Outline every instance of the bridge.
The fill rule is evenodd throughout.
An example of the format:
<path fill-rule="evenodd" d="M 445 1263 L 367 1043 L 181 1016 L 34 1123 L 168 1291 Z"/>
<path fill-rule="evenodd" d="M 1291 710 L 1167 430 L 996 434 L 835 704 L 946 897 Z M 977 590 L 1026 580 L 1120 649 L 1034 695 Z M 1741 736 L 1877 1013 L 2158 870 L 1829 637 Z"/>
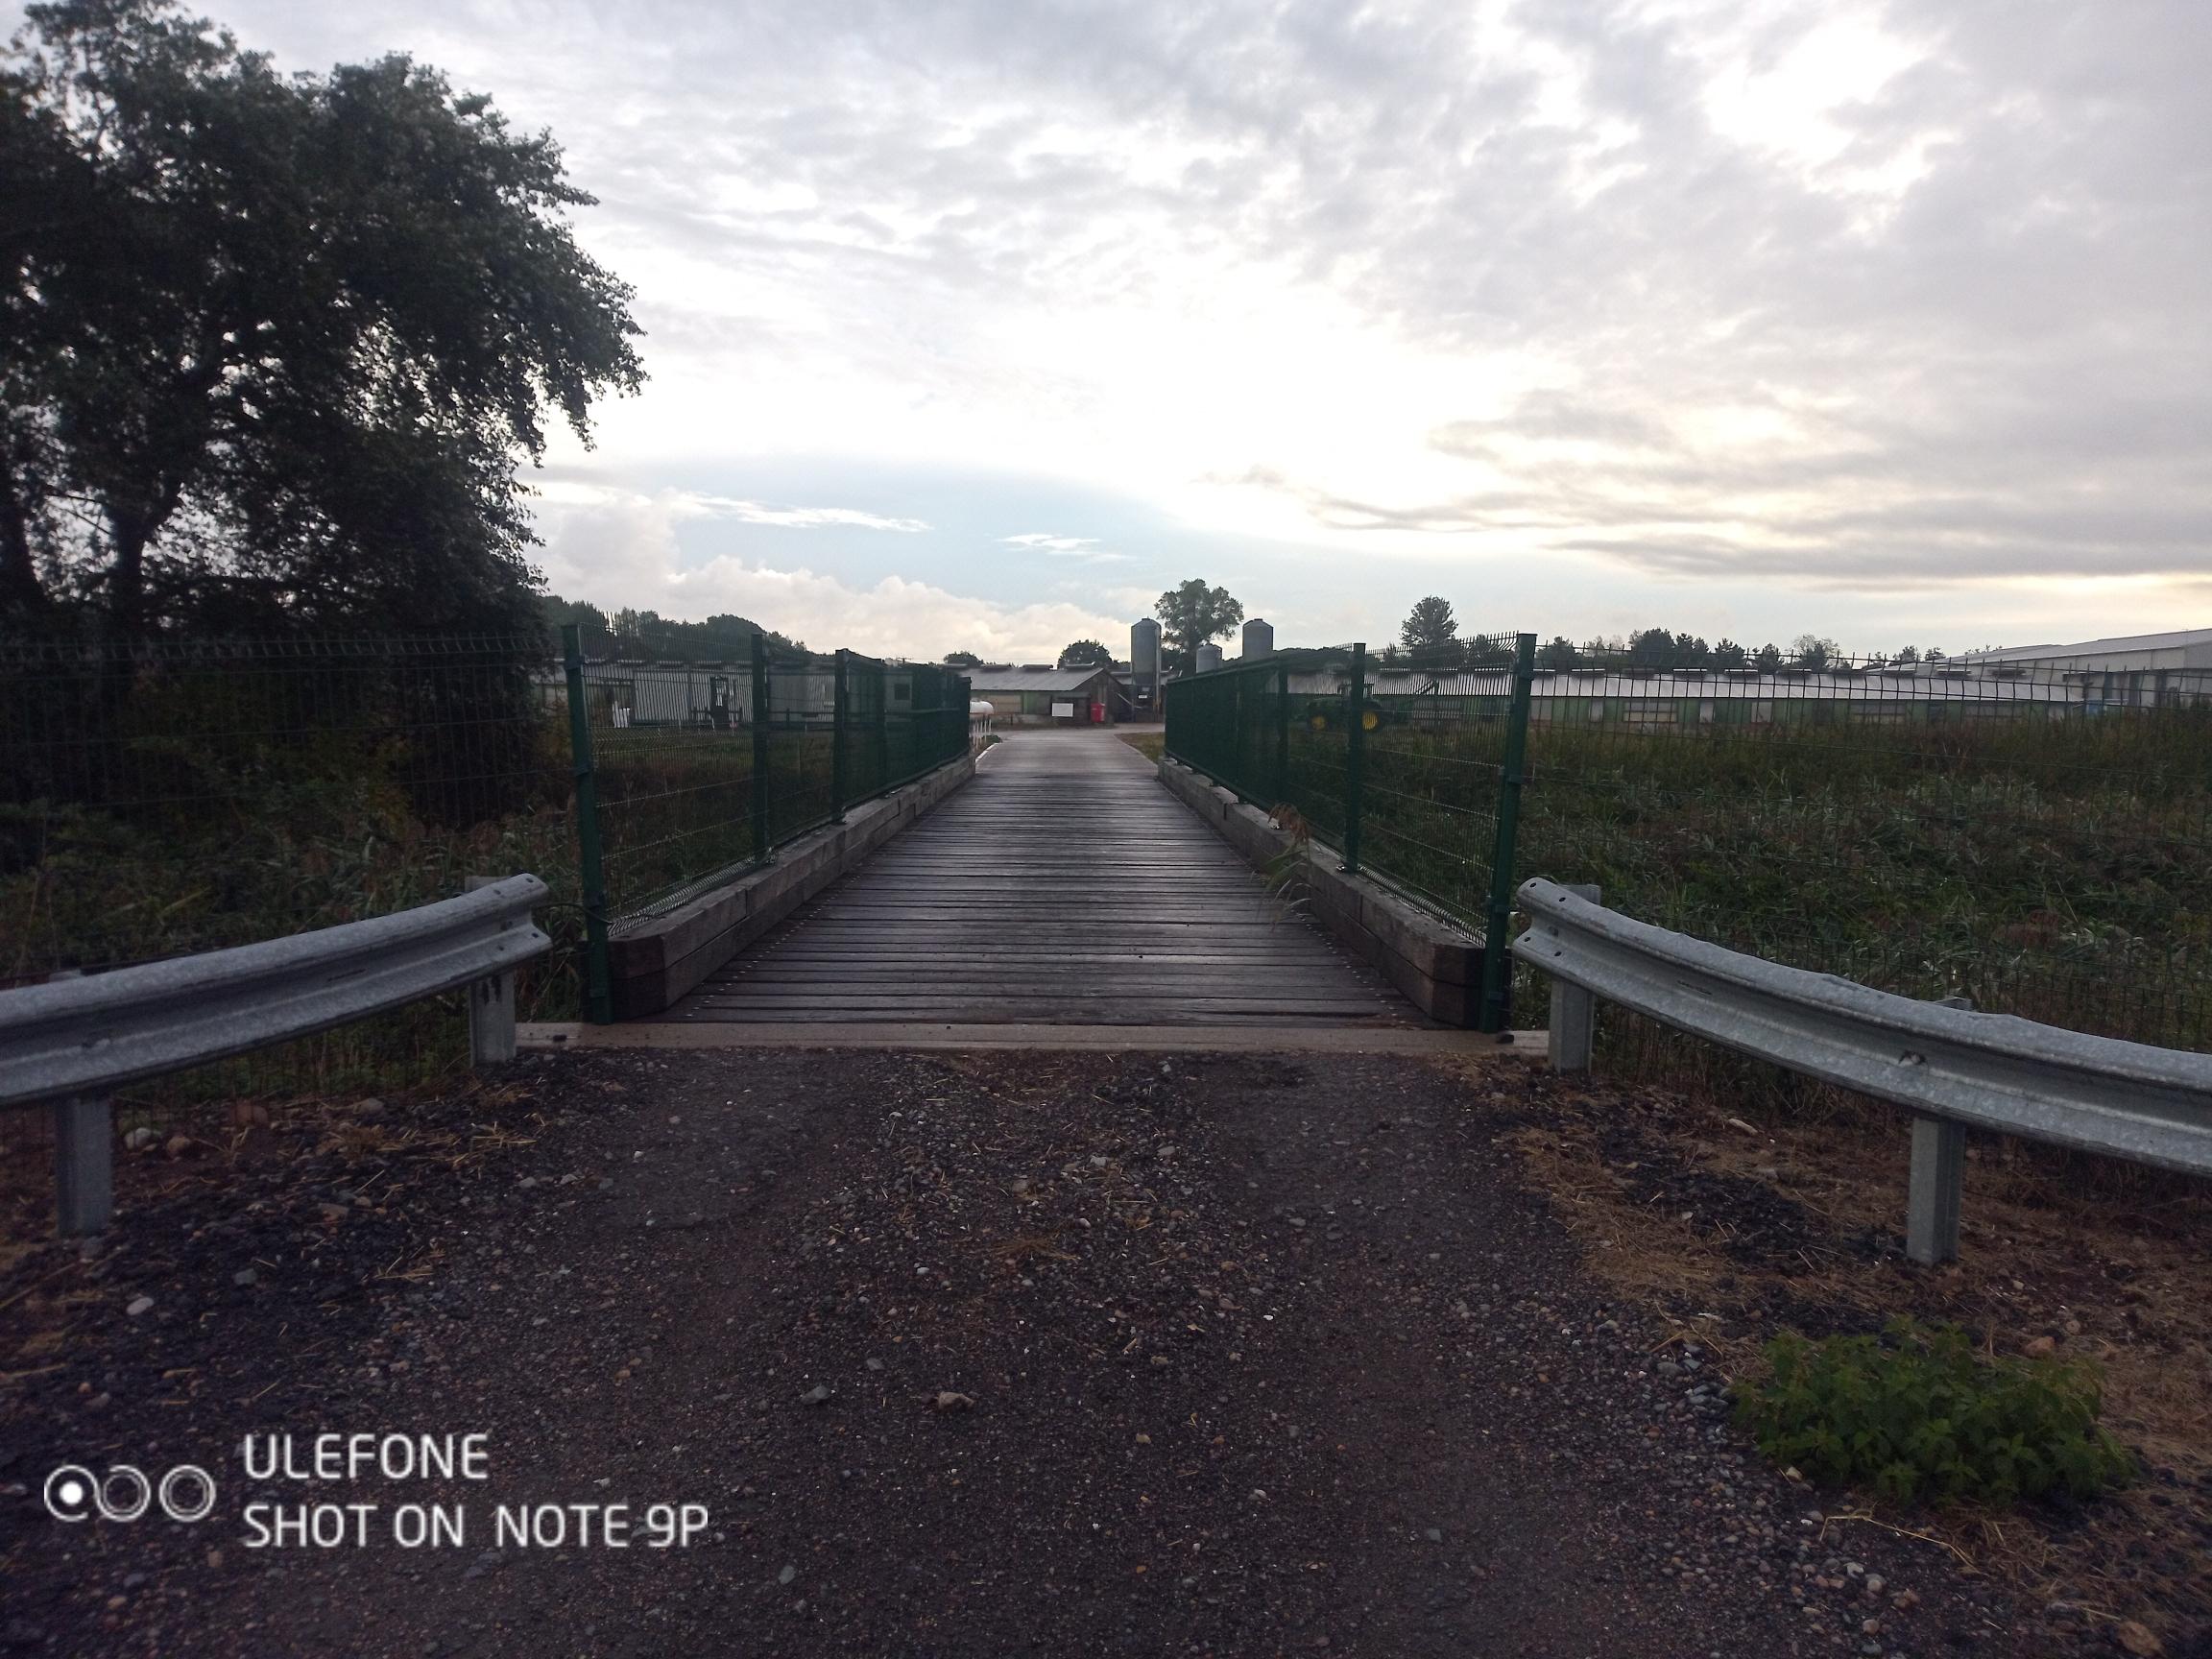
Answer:
<path fill-rule="evenodd" d="M 1415 1026 L 1429 1022 L 1266 885 L 1234 851 L 1157 782 L 1152 764 L 1107 730 L 1023 730 L 985 752 L 973 781 L 661 1017 L 675 1023 L 770 1026 L 878 1024 L 1166 1026 L 1258 1029 Z"/>

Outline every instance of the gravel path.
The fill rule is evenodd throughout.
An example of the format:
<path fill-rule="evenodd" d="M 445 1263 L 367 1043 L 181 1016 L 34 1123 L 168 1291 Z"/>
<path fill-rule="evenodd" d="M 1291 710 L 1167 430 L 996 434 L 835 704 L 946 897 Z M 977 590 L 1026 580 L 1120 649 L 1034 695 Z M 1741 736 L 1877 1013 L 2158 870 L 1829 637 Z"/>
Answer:
<path fill-rule="evenodd" d="M 2009 1608 L 1909 1538 L 1824 1542 L 1817 1498 L 1771 1474 L 1726 1429 L 1720 1388 L 1698 1353 L 1601 1296 L 1504 1142 L 1533 1074 L 1504 1061 L 1487 1087 L 1406 1056 L 580 1052 L 524 1061 L 511 1101 L 426 1102 L 233 1184 L 126 1189 L 126 1221 L 89 1263 L 57 1245 L 12 1264 L 0 1337 L 47 1357 L 5 1395 L 5 1652 L 228 1653 L 1735 1655 L 2020 1651 Z M 483 1433 L 486 1480 L 248 1481 L 236 1452 L 243 1433 Z M 39 1507 L 39 1481 L 60 1462 L 209 1465 L 224 1488 L 208 1522 L 59 1525 Z M 370 1503 L 368 1547 L 252 1549 L 251 1503 Z M 572 1543 L 597 1511 L 557 1510 L 570 1544 L 493 1547 L 495 1506 L 630 1504 L 631 1548 Z M 403 1551 L 390 1541 L 394 1507 L 414 1501 L 466 1505 L 460 1545 Z M 650 1548 L 651 1503 L 705 1506 L 687 1546 Z"/>

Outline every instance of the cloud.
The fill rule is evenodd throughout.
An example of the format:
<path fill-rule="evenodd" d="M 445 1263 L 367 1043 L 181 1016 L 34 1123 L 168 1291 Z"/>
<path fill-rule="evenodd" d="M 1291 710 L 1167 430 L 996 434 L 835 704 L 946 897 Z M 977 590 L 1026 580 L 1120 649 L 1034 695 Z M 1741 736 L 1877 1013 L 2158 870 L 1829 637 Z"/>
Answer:
<path fill-rule="evenodd" d="M 1133 556 L 1101 548 L 1096 538 L 1073 537 L 1042 533 L 1025 533 L 999 538 L 1002 544 L 1058 559 L 1095 563 L 1133 563 Z"/>
<path fill-rule="evenodd" d="M 896 574 L 860 584 L 828 572 L 725 554 L 702 561 L 686 558 L 679 526 L 719 514 L 717 499 L 673 489 L 653 493 L 572 482 L 548 493 L 541 564 L 549 588 L 565 597 L 690 618 L 733 613 L 821 648 L 846 647 L 873 655 L 934 659 L 950 650 L 970 650 L 992 659 L 1048 661 L 1070 640 L 1088 637 L 1114 640 L 1127 625 L 1077 601 L 1008 602 L 958 593 L 932 582 Z"/>
<path fill-rule="evenodd" d="M 1960 585 L 2073 583 L 2054 626 L 2096 593 L 2146 613 L 2204 565 L 2212 507 L 2212 11 L 2197 0 L 2029 9 L 1988 0 L 1615 0 L 1469 6 L 1449 0 L 1129 0 L 1107 8 L 1009 7 L 996 0 L 541 1 L 517 32 L 510 0 L 367 0 L 342 9 L 232 0 L 243 36 L 287 50 L 287 67 L 403 45 L 492 90 L 521 126 L 550 123 L 599 205 L 577 216 L 591 250 L 638 286 L 653 388 L 608 418 L 600 458 L 634 482 L 688 459 L 794 453 L 963 473 L 996 466 L 1031 482 L 1019 521 L 1052 522 L 1049 486 L 1064 479 L 1203 516 L 1208 529 L 1360 552 L 1363 593 L 1451 552 L 1477 577 L 1599 561 L 1651 581 L 1694 580 L 1717 613 L 1766 589 L 1933 594 Z M 765 527 L 912 532 L 920 522 L 835 508 L 723 501 L 714 511 Z M 1086 538 L 1029 531 L 1001 544 L 1039 555 L 1014 597 L 1045 594 L 1060 562 L 1117 558 Z M 1603 602 L 1577 583 L 1556 626 Z"/>
<path fill-rule="evenodd" d="M 925 533 L 931 527 L 924 520 L 908 517 L 890 517 L 853 509 L 833 508 L 771 507 L 755 501 L 687 491 L 674 490 L 661 493 L 662 511 L 672 518 L 725 518 L 739 522 L 801 529 L 846 527 L 909 534 Z M 536 485 L 540 497 L 568 504 L 596 505 L 624 500 L 634 492 L 556 474 Z"/>

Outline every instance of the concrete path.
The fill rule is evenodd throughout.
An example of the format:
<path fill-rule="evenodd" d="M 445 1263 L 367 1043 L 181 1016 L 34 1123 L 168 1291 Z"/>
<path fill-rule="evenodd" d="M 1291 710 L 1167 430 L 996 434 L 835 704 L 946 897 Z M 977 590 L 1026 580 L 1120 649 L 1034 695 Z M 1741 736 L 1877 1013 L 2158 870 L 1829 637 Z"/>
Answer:
<path fill-rule="evenodd" d="M 1158 785 L 1151 764 L 1110 731 L 1019 730 L 984 755 L 974 781 L 662 1017 L 673 1022 L 793 1025 L 880 1023 L 1292 1027 L 1421 1024 L 1420 1016 L 1305 919 L 1276 900 L 1235 853 Z"/>

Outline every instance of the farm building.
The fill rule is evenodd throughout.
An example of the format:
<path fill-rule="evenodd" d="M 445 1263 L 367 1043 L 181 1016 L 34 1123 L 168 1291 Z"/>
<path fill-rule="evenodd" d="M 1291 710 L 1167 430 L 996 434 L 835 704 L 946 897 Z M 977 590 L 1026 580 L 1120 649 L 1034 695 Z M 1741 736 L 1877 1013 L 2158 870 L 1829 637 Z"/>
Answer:
<path fill-rule="evenodd" d="M 588 662 L 583 672 L 593 723 L 619 728 L 709 729 L 750 725 L 753 688 L 751 665 L 746 661 L 661 662 L 617 660 Z M 835 676 L 826 663 L 794 664 L 779 662 L 770 676 L 769 709 L 773 725 L 830 724 L 835 711 Z M 555 662 L 531 675 L 542 707 L 555 711 L 566 709 L 565 670 Z M 895 712 L 911 708 L 914 675 L 893 663 L 885 675 L 885 690 Z"/>
<path fill-rule="evenodd" d="M 2212 628 L 2150 635 L 2105 638 L 2071 644 L 2044 644 L 1967 653 L 1950 661 L 1987 674 L 2063 675 L 2080 686 L 2083 701 L 2094 707 L 2163 707 L 2212 699 Z"/>
<path fill-rule="evenodd" d="M 1102 724 L 1114 722 L 1124 699 L 1108 663 L 1071 667 L 987 665 L 966 669 L 971 696 L 992 703 L 994 726 Z"/>
<path fill-rule="evenodd" d="M 2056 678 L 1987 677 L 1947 668 L 1932 671 L 1908 669 L 1832 672 L 1565 670 L 1537 672 L 1533 680 L 1530 715 L 1533 724 L 1598 723 L 1654 731 L 1717 726 L 1929 723 L 2035 712 L 2060 713 L 2082 707 L 2081 685 Z M 1503 719 L 1509 692 L 1509 675 L 1502 671 L 1434 674 L 1382 671 L 1372 675 L 1368 696 L 1377 723 L 1445 724 Z M 1289 695 L 1310 705 L 1309 723 L 1339 721 L 1348 677 L 1341 671 L 1290 670 L 1287 674 Z"/>

